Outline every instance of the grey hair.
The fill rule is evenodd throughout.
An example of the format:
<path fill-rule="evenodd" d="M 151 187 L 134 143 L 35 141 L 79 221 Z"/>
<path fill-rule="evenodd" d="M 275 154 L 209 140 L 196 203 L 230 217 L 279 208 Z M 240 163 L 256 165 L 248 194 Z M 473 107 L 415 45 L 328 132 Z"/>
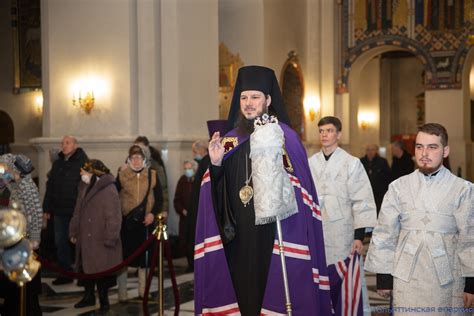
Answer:
<path fill-rule="evenodd" d="M 193 145 L 196 149 L 200 149 L 202 148 L 207 149 L 208 147 L 208 142 L 204 140 L 198 140 L 194 142 Z"/>
<path fill-rule="evenodd" d="M 397 141 L 392 142 L 392 145 L 399 147 L 401 149 L 405 149 L 404 143 L 401 141 L 397 140 Z"/>
<path fill-rule="evenodd" d="M 197 165 L 196 161 L 192 160 L 186 160 L 183 162 L 183 166 L 189 163 L 190 164 L 191 164 L 193 169 L 196 170 L 197 170 L 198 164 Z"/>

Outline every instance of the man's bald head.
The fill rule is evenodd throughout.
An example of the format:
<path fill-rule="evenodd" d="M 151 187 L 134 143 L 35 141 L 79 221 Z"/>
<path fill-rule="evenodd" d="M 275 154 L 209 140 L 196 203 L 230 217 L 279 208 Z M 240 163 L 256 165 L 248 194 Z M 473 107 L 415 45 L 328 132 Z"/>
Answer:
<path fill-rule="evenodd" d="M 192 150 L 194 155 L 197 156 L 204 157 L 208 152 L 208 142 L 203 140 L 196 140 L 192 145 Z"/>
<path fill-rule="evenodd" d="M 65 157 L 66 158 L 70 157 L 76 150 L 78 146 L 76 138 L 70 135 L 67 135 L 63 137 L 61 144 L 61 150 L 63 154 Z"/>

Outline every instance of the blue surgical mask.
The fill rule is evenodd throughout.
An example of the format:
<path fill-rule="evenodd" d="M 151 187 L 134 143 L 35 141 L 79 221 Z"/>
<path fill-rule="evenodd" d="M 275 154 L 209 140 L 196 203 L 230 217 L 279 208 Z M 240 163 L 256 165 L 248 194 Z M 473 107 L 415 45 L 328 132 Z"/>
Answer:
<path fill-rule="evenodd" d="M 185 169 L 184 173 L 187 178 L 192 178 L 194 175 L 194 170 L 192 169 Z"/>
<path fill-rule="evenodd" d="M 196 161 L 201 161 L 203 157 L 202 156 L 198 154 L 199 155 L 195 155 L 194 158 Z"/>

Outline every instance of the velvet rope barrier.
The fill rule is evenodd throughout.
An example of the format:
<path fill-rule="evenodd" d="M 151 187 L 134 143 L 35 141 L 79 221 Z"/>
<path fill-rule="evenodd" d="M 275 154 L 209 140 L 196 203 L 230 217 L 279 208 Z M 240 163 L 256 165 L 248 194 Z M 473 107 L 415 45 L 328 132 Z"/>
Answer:
<path fill-rule="evenodd" d="M 180 299 L 178 287 L 176 279 L 176 275 L 175 273 L 171 255 L 171 251 L 170 246 L 168 241 L 164 241 L 164 247 L 165 255 L 167 259 L 168 263 L 168 266 L 171 278 L 174 297 L 175 303 L 175 316 L 179 316 Z"/>
<path fill-rule="evenodd" d="M 150 234 L 147 240 L 131 255 L 119 264 L 107 270 L 101 272 L 90 274 L 81 273 L 77 273 L 65 270 L 59 267 L 58 265 L 38 256 L 36 259 L 46 268 L 54 271 L 71 278 L 84 279 L 95 279 L 103 277 L 114 273 L 129 265 L 130 263 L 143 253 L 148 246 L 155 240 L 155 236 L 152 234 Z"/>
<path fill-rule="evenodd" d="M 145 316 L 149 316 L 148 303 L 149 292 L 151 284 L 151 282 L 153 278 L 156 266 L 158 257 L 160 240 L 158 240 L 156 244 L 156 246 L 153 252 L 153 254 L 150 268 L 150 272 L 147 277 L 143 301 L 142 300 L 142 305 L 143 311 Z"/>

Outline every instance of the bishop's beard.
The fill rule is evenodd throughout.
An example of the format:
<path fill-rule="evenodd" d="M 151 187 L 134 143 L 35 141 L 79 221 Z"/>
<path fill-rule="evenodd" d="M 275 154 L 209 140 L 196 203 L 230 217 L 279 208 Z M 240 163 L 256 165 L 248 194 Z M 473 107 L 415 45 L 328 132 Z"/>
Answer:
<path fill-rule="evenodd" d="M 253 133 L 254 131 L 254 124 L 255 118 L 253 119 L 248 119 L 241 113 L 243 112 L 239 112 L 239 114 L 235 124 L 235 126 L 239 135 L 249 135 Z M 257 114 L 256 118 L 262 116 L 267 111 L 263 110 Z"/>

